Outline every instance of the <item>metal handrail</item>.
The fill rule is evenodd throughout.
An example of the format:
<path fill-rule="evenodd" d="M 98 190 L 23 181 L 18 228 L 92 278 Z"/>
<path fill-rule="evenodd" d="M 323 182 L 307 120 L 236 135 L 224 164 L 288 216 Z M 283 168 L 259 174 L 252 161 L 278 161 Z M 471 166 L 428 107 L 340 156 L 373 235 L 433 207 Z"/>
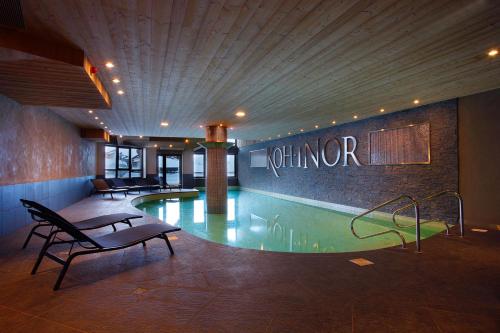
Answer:
<path fill-rule="evenodd" d="M 416 233 L 416 242 L 417 252 L 420 252 L 420 227 L 419 206 L 418 202 L 412 197 L 408 195 L 404 194 L 380 204 L 358 215 L 351 219 L 351 223 L 350 225 L 352 234 L 359 239 L 364 239 L 373 237 L 389 233 L 393 233 L 397 234 L 400 238 L 402 242 L 402 248 L 406 248 L 406 241 L 402 234 L 396 230 L 387 230 L 382 232 L 361 236 L 356 233 L 354 229 L 354 222 L 358 219 L 371 213 L 383 207 L 403 199 L 409 199 L 411 202 L 410 206 L 415 206 L 415 217 L 416 225 L 415 223 Z"/>
<path fill-rule="evenodd" d="M 443 191 L 437 192 L 430 195 L 419 200 L 418 201 L 419 205 L 426 201 L 440 197 L 446 195 L 450 195 L 456 197 L 458 201 L 459 207 L 459 214 L 457 218 L 460 228 L 460 236 L 464 237 L 464 230 L 463 203 L 463 198 L 458 192 L 449 190 L 445 190 Z M 408 225 L 400 226 L 396 221 L 396 217 L 400 212 L 410 208 L 413 204 L 409 204 L 398 209 L 394 211 L 392 217 L 393 223 L 403 228 L 405 227 L 409 227 L 412 225 Z M 446 228 L 446 235 L 449 235 L 449 227 L 446 221 L 442 221 Z M 428 223 L 434 221 L 430 220 L 432 221 L 420 222 L 420 224 Z M 440 220 L 436 222 L 441 222 Z"/>

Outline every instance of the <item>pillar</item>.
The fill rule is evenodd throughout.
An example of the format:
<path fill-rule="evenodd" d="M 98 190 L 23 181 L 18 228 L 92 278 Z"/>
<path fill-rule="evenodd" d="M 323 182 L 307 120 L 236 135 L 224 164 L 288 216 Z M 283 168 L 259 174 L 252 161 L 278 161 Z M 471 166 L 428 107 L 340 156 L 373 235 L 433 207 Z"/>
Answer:
<path fill-rule="evenodd" d="M 206 141 L 200 144 L 206 149 L 206 171 L 205 180 L 207 207 L 207 214 L 225 214 L 227 211 L 227 161 L 227 150 L 232 144 L 226 142 L 227 138 L 227 129 L 225 126 L 217 125 L 206 126 Z"/>

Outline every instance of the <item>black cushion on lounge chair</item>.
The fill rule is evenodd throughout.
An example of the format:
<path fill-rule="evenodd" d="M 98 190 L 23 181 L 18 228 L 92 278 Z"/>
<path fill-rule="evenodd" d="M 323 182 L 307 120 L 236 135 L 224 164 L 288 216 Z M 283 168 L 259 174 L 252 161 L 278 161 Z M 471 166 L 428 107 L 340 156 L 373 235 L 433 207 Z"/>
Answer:
<path fill-rule="evenodd" d="M 113 179 L 108 179 L 106 180 L 109 185 L 114 189 L 127 189 L 130 191 L 140 191 L 141 189 L 141 187 L 125 182 L 124 179 L 118 178 L 111 178 Z"/>
<path fill-rule="evenodd" d="M 92 179 L 91 181 L 94 187 L 95 193 L 102 194 L 110 194 L 113 199 L 113 193 L 124 193 L 126 197 L 128 190 L 130 189 L 126 188 L 118 188 L 116 189 L 110 188 L 106 181 L 103 179 Z"/>
<path fill-rule="evenodd" d="M 103 215 L 84 220 L 72 222 L 74 226 L 80 230 L 90 230 L 105 227 L 111 225 L 116 232 L 115 224 L 120 223 L 126 224 L 132 227 L 130 220 L 143 217 L 140 215 L 124 213 L 113 214 Z M 41 212 L 58 218 L 63 219 L 59 214 L 45 206 L 34 201 L 23 199 L 20 200 L 24 207 L 34 209 Z M 42 220 L 38 217 L 32 214 L 33 219 L 39 223 L 32 228 L 24 243 L 23 248 L 25 248 L 34 234 L 46 240 L 47 236 L 36 231 L 39 228 L 45 226 L 50 226 L 51 224 L 44 220 Z"/>
<path fill-rule="evenodd" d="M 166 242 L 172 256 L 174 252 L 166 234 L 172 232 L 181 230 L 179 228 L 163 224 L 150 224 L 133 227 L 98 237 L 92 237 L 83 233 L 70 223 L 62 218 L 58 218 L 52 215 L 45 214 L 41 212 L 32 210 L 31 213 L 35 215 L 39 218 L 44 219 L 55 226 L 57 230 L 52 232 L 44 245 L 32 270 L 32 274 L 35 274 L 43 258 L 47 257 L 63 266 L 58 278 L 54 286 L 54 290 L 58 290 L 67 271 L 72 260 L 76 257 L 82 255 L 104 252 L 114 250 L 123 249 L 141 243 L 145 246 L 145 242 L 154 238 L 161 238 Z M 66 261 L 47 251 L 51 246 L 57 244 L 69 244 L 74 245 L 75 243 L 84 244 L 83 250 L 70 253 Z M 56 234 L 62 232 L 74 238 L 70 240 L 57 240 Z"/>

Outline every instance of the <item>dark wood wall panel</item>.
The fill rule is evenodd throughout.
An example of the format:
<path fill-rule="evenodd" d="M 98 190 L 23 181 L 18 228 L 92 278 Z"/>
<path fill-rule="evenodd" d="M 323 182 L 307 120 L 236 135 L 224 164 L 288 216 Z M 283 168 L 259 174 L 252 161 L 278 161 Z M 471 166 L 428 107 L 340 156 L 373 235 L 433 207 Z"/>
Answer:
<path fill-rule="evenodd" d="M 375 165 L 391 165 L 414 164 L 430 164 L 430 123 L 424 123 L 422 124 L 412 125 L 400 128 L 390 129 L 386 129 L 375 131 L 369 133 L 370 164 Z"/>

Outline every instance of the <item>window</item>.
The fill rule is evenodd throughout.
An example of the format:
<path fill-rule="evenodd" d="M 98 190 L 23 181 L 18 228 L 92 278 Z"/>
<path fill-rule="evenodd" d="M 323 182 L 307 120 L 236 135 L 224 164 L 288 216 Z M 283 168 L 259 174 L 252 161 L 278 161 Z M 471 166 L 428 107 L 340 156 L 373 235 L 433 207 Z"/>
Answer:
<path fill-rule="evenodd" d="M 121 178 L 142 177 L 143 162 L 142 159 L 142 149 L 116 146 L 105 146 L 105 178 Z"/>
<path fill-rule="evenodd" d="M 193 173 L 195 178 L 203 178 L 205 175 L 205 155 L 203 154 L 195 154 L 197 153 L 193 154 Z"/>
<path fill-rule="evenodd" d="M 227 158 L 227 177 L 234 177 L 236 176 L 235 157 L 237 155 L 229 155 L 228 153 Z"/>

